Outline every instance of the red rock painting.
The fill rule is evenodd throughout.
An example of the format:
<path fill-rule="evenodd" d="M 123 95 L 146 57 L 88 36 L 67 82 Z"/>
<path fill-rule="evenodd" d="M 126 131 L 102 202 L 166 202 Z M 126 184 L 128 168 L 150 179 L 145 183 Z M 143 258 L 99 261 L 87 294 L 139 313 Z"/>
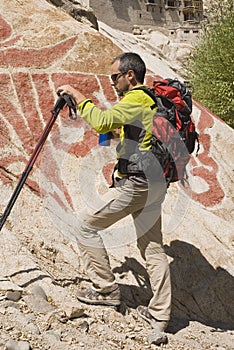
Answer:
<path fill-rule="evenodd" d="M 0 66 L 3 70 L 0 76 L 0 94 L 1 98 L 0 113 L 0 144 L 1 148 L 12 146 L 12 135 L 17 135 L 18 144 L 23 151 L 20 156 L 10 152 L 3 153 L 1 157 L 0 172 L 0 179 L 4 185 L 10 183 L 13 175 L 9 169 L 13 163 L 18 162 L 26 164 L 37 142 L 50 115 L 50 111 L 55 103 L 57 87 L 61 84 L 68 83 L 77 87 L 86 95 L 90 97 L 101 107 L 102 101 L 98 100 L 95 93 L 101 90 L 108 102 L 116 103 L 116 95 L 110 83 L 109 77 L 104 75 L 91 75 L 79 73 L 67 72 L 63 73 L 46 69 L 51 66 L 55 60 L 64 56 L 75 44 L 77 37 L 70 37 L 63 41 L 50 46 L 37 49 L 13 47 L 20 37 L 12 36 L 11 26 L 0 16 Z M 195 102 L 195 106 L 202 112 L 197 126 L 203 151 L 191 161 L 192 167 L 191 174 L 201 178 L 207 183 L 208 189 L 202 193 L 198 193 L 193 189 L 188 191 L 192 199 L 207 207 L 220 203 L 225 196 L 217 177 L 218 165 L 209 153 L 211 140 L 207 130 L 216 117 Z M 53 148 L 61 149 L 65 148 L 77 157 L 86 157 L 93 148 L 98 147 L 98 135 L 81 120 L 73 122 L 72 127 L 84 130 L 84 138 L 67 146 L 61 141 L 56 132 L 56 141 L 54 136 L 57 128 L 55 124 L 50 137 L 51 152 L 49 151 L 50 166 L 42 169 L 47 180 L 54 183 L 64 194 L 67 202 L 72 209 L 72 202 L 65 184 L 59 176 L 54 176 L 55 172 L 59 173 L 59 164 L 53 157 Z M 40 184 L 28 178 L 27 183 L 34 191 L 44 193 L 45 189 L 40 189 Z M 110 180 L 110 164 L 106 164 L 103 168 L 103 173 L 106 179 Z M 60 123 L 68 123 L 65 110 L 60 119 Z M 58 194 L 54 193 L 57 202 L 63 205 L 63 201 Z M 18 69 L 8 74 L 9 67 Z M 40 168 L 40 156 L 35 166 Z M 148 81 L 152 81 L 153 77 L 147 76 Z M 26 69 L 30 67 L 30 72 Z M 37 72 L 33 70 L 37 68 Z"/>

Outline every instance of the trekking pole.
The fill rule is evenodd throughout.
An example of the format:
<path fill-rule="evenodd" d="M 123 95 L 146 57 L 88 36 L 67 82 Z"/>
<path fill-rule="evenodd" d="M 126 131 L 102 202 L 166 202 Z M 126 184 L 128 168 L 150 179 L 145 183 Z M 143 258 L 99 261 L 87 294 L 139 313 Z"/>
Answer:
<path fill-rule="evenodd" d="M 61 97 L 58 90 L 58 95 L 59 97 L 51 113 L 52 114 L 50 119 L 47 123 L 38 143 L 35 148 L 28 162 L 15 189 L 5 210 L 3 214 L 0 219 L 0 232 L 2 228 L 14 205 L 21 191 L 23 186 L 26 181 L 41 150 L 52 128 L 52 127 L 56 120 L 59 113 L 63 107 L 67 104 L 69 108 L 69 116 L 72 120 L 77 118 L 76 109 L 76 105 L 75 101 L 72 96 L 66 94 Z"/>

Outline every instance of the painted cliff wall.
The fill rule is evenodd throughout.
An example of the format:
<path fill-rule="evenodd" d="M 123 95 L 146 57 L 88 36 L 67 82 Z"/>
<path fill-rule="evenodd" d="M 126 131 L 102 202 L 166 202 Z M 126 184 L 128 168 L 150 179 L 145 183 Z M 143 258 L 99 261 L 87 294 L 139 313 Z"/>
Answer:
<path fill-rule="evenodd" d="M 56 88 L 65 82 L 74 85 L 103 108 L 118 100 L 108 75 L 110 59 L 121 52 L 120 48 L 101 34 L 88 26 L 78 23 L 64 12 L 57 9 L 43 0 L 12 1 L 14 6 L 9 7 L 7 0 L 1 0 L 0 33 L 0 193 L 0 211 L 3 212 L 51 113 L 56 97 Z M 25 288 L 31 287 L 36 280 L 41 282 L 47 291 L 56 295 L 56 302 L 60 303 L 67 291 L 63 290 L 56 294 L 56 286 L 39 277 L 45 267 L 60 279 L 84 275 L 75 242 L 77 230 L 80 220 L 89 210 L 94 210 L 104 203 L 109 195 L 109 181 L 115 158 L 115 142 L 108 148 L 98 146 L 98 135 L 79 118 L 75 121 L 69 120 L 67 109 L 59 117 L 37 162 L 1 233 L 2 244 L 0 250 L 1 262 L 0 275 Z M 175 183 L 169 190 L 163 208 L 165 246 L 171 266 L 173 287 L 173 316 L 206 323 L 233 326 L 233 212 L 233 172 L 234 132 L 216 116 L 194 101 L 193 116 L 200 134 L 201 150 L 197 157 L 192 157 L 188 171 L 190 178 L 190 187 L 185 189 Z M 134 230 L 130 218 L 126 219 L 105 231 L 104 238 L 110 251 L 113 266 L 121 265 L 125 275 L 119 280 L 122 285 L 138 285 L 139 265 L 130 262 L 138 261 L 143 265 L 135 246 Z M 156 74 L 166 78 L 171 69 L 164 63 L 147 72 L 147 81 L 149 85 Z M 125 299 L 131 304 L 139 301 L 139 297 L 128 290 L 123 289 Z M 142 57 L 149 61 L 149 55 L 142 48 Z M 40 268 L 36 268 L 35 260 Z M 26 270 L 27 274 L 19 273 Z"/>

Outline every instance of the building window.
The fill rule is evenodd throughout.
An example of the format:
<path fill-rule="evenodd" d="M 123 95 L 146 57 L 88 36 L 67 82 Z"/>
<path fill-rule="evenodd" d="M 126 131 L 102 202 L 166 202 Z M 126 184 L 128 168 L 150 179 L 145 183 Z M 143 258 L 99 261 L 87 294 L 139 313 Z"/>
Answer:
<path fill-rule="evenodd" d="M 176 1 L 172 0 L 168 0 L 167 3 L 168 7 L 176 7 Z"/>
<path fill-rule="evenodd" d="M 189 13 L 184 13 L 184 21 L 194 21 L 195 19 L 194 13 L 188 12 Z"/>

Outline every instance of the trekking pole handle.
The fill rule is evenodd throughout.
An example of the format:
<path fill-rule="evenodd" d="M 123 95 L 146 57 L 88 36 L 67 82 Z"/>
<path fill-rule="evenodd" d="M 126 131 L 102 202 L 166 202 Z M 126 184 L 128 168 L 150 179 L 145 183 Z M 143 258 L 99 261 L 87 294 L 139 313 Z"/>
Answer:
<path fill-rule="evenodd" d="M 69 109 L 69 118 L 73 120 L 77 119 L 77 110 L 76 106 L 77 104 L 75 99 L 71 95 L 66 93 L 66 94 L 61 95 L 61 91 L 62 91 L 61 89 L 57 91 L 57 96 L 58 94 L 59 98 L 54 108 L 55 110 L 63 108 L 66 103 Z"/>
<path fill-rule="evenodd" d="M 64 105 L 65 107 L 66 102 L 64 98 L 63 97 L 59 97 L 56 102 L 54 106 L 53 110 L 51 110 L 51 112 L 53 115 L 57 115 L 62 108 L 63 110 Z"/>

